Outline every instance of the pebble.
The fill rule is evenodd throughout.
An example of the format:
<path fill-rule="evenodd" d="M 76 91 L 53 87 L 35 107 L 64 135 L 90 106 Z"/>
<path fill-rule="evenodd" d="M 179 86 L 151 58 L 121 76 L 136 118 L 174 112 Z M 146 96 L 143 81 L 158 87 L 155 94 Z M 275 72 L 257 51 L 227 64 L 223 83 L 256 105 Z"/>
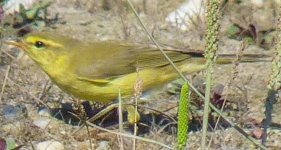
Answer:
<path fill-rule="evenodd" d="M 100 141 L 97 148 L 95 149 L 98 150 L 109 150 L 110 148 L 109 142 L 107 141 Z"/>
<path fill-rule="evenodd" d="M 7 0 L 4 6 L 5 13 L 10 14 L 10 13 L 19 12 L 20 8 L 20 4 L 22 4 L 26 9 L 31 8 L 35 1 L 36 3 L 36 0 L 20 0 L 22 1 L 16 0 L 9 0 L 8 2 Z"/>
<path fill-rule="evenodd" d="M 192 29 L 192 28 L 194 25 L 194 23 L 193 22 L 195 17 L 201 16 L 203 15 L 205 11 L 205 7 L 202 7 L 204 2 L 203 2 L 200 0 L 189 0 L 184 3 L 178 8 L 169 14 L 166 18 L 166 22 L 169 22 L 173 25 L 171 26 L 175 26 L 184 31 Z"/>
<path fill-rule="evenodd" d="M 2 115 L 3 113 L 4 118 L 8 120 L 19 119 L 17 118 L 27 117 L 27 107 L 26 109 L 25 105 L 21 104 L 16 104 L 18 105 L 13 106 L 15 105 L 5 105 L 3 108 Z"/>
<path fill-rule="evenodd" d="M 52 140 L 50 141 L 46 141 L 38 143 L 36 147 L 36 150 L 64 150 L 64 145 L 61 143 L 57 141 Z"/>
<path fill-rule="evenodd" d="M 35 121 L 34 119 L 33 124 L 42 129 L 46 129 L 46 128 L 50 123 L 51 119 L 45 118 L 41 118 L 36 120 Z"/>
<path fill-rule="evenodd" d="M 51 115 L 49 114 L 51 114 L 49 109 L 45 108 L 43 108 L 39 110 L 38 113 L 40 116 L 50 117 Z"/>

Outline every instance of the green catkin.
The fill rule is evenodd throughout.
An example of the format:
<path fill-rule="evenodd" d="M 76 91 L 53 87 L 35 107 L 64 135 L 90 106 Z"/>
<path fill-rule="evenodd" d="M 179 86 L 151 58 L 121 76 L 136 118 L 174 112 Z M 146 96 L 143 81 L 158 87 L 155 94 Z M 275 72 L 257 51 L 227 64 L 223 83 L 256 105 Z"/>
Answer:
<path fill-rule="evenodd" d="M 205 94 L 204 109 L 203 124 L 202 131 L 201 150 L 205 150 L 205 147 L 207 139 L 207 134 L 209 111 L 210 99 L 211 95 L 212 81 L 214 71 L 213 68 L 216 57 L 216 52 L 218 48 L 218 37 L 220 26 L 220 21 L 219 23 L 220 17 L 220 5 L 221 1 L 219 0 L 209 0 L 207 4 L 207 28 L 206 43 L 206 47 L 205 54 L 207 71 L 206 78 L 206 85 Z"/>
<path fill-rule="evenodd" d="M 180 100 L 179 104 L 178 119 L 178 130 L 177 134 L 178 140 L 178 148 L 181 150 L 185 148 L 188 136 L 188 123 L 189 115 L 188 110 L 189 92 L 189 85 L 186 83 L 182 86 L 181 91 Z"/>

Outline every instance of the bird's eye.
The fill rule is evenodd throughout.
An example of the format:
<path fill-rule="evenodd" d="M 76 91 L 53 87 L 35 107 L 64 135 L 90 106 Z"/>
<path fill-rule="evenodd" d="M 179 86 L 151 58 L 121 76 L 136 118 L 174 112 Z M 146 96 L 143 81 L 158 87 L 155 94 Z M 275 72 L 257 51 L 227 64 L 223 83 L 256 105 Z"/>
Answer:
<path fill-rule="evenodd" d="M 36 49 L 37 48 L 41 48 L 45 46 L 45 44 L 41 41 L 36 41 L 35 44 Z"/>

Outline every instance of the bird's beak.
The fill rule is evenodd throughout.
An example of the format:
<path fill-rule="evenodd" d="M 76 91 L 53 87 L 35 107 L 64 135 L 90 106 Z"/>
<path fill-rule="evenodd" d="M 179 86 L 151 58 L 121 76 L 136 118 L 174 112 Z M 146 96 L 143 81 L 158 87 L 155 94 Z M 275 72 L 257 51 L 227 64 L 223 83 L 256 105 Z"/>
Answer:
<path fill-rule="evenodd" d="M 24 44 L 20 41 L 16 40 L 18 41 L 12 40 L 8 41 L 4 41 L 3 43 L 8 45 L 12 45 L 22 49 L 24 49 Z"/>
<path fill-rule="evenodd" d="M 19 47 L 20 43 L 19 45 L 19 42 L 13 41 L 4 41 L 4 44 L 11 45 L 18 47 Z"/>

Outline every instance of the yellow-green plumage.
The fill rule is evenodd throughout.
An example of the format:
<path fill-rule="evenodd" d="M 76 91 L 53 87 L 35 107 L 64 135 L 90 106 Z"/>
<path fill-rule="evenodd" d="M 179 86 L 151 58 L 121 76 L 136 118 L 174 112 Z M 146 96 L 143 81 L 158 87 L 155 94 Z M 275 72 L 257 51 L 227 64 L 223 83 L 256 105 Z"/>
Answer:
<path fill-rule="evenodd" d="M 134 91 L 133 87 L 136 81 L 138 73 L 143 82 L 143 89 L 146 90 L 170 81 L 178 77 L 176 73 L 165 58 L 157 48 L 147 46 L 110 41 L 103 41 L 88 43 L 52 33 L 43 32 L 28 34 L 21 42 L 11 42 L 7 44 L 15 45 L 25 50 L 28 55 L 43 69 L 58 86 L 66 92 L 82 99 L 91 100 L 102 102 L 110 102 L 114 100 L 118 97 L 118 92 L 120 87 L 122 96 L 131 97 Z M 202 52 L 189 50 L 185 51 L 164 49 L 171 59 L 179 68 L 182 72 L 189 73 L 202 70 L 205 66 L 205 60 Z M 222 56 L 218 58 L 218 63 L 230 63 L 235 57 L 235 55 L 225 55 L 226 57 Z M 252 57 L 244 61 L 257 60 Z M 137 75 L 137 69 L 139 70 Z"/>

